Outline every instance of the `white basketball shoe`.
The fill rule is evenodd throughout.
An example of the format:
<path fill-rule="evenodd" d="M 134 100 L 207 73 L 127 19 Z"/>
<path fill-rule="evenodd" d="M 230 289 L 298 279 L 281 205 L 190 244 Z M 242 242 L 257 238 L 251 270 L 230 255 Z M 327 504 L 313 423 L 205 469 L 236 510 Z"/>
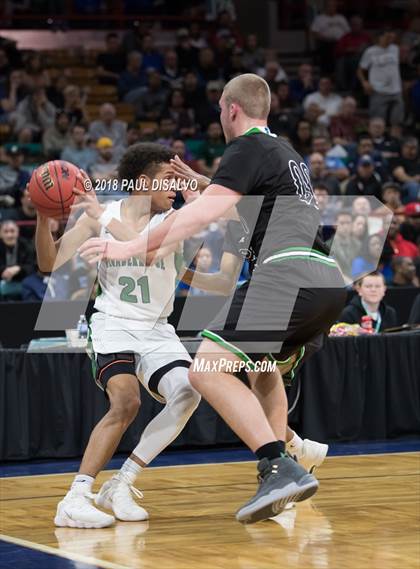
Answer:
<path fill-rule="evenodd" d="M 328 445 L 307 439 L 303 439 L 303 444 L 298 447 L 289 443 L 287 446 L 287 451 L 298 461 L 301 466 L 311 473 L 323 463 L 328 451 Z"/>
<path fill-rule="evenodd" d="M 143 494 L 131 484 L 124 480 L 123 475 L 119 473 L 103 484 L 99 492 L 95 498 L 95 503 L 99 506 L 112 511 L 117 519 L 123 521 L 146 521 L 149 517 L 148 512 L 137 504 L 133 497 L 143 498 Z"/>
<path fill-rule="evenodd" d="M 115 521 L 114 517 L 97 509 L 92 503 L 95 496 L 91 493 L 87 492 L 85 488 L 76 488 L 71 489 L 59 503 L 54 521 L 55 525 L 59 527 L 86 528 L 103 528 L 112 525 Z"/>

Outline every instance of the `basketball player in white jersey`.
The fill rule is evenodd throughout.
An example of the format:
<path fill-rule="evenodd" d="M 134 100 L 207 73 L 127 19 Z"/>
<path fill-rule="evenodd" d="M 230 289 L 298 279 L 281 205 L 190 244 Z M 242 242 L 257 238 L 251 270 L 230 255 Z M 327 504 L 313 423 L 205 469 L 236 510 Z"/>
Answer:
<path fill-rule="evenodd" d="M 110 409 L 93 430 L 79 470 L 68 493 L 58 505 L 54 524 L 62 527 L 97 528 L 109 526 L 117 519 L 125 521 L 139 521 L 148 519 L 148 513 L 135 502 L 133 496 L 143 497 L 134 485 L 137 476 L 181 431 L 199 403 L 201 396 L 189 385 L 188 374 L 191 358 L 166 318 L 172 312 L 176 276 L 176 252 L 174 247 L 159 251 L 154 257 L 147 256 L 146 265 L 139 257 L 120 263 L 111 261 L 100 263 L 98 277 L 100 288 L 90 326 L 90 338 L 93 350 L 92 365 L 96 383 L 104 392 L 110 403 Z M 135 183 L 144 189 L 134 192 L 126 199 L 112 202 L 105 206 L 100 205 L 91 191 L 79 206 L 86 210 L 73 227 L 58 242 L 53 241 L 47 219 L 38 214 L 36 245 L 39 268 L 44 272 L 55 270 L 76 254 L 78 247 L 91 236 L 100 236 L 110 240 L 129 240 L 162 222 L 171 212 L 176 191 L 152 191 L 152 184 L 174 179 L 170 161 L 174 154 L 161 145 L 141 143 L 128 148 L 119 165 L 119 179 Z M 96 477 L 113 455 L 124 433 L 136 416 L 140 405 L 140 392 L 138 378 L 155 399 L 165 404 L 164 408 L 146 427 L 138 444 L 117 474 L 104 484 L 96 496 L 92 494 L 92 486 Z M 111 511 L 113 515 L 102 512 L 93 503 Z"/>

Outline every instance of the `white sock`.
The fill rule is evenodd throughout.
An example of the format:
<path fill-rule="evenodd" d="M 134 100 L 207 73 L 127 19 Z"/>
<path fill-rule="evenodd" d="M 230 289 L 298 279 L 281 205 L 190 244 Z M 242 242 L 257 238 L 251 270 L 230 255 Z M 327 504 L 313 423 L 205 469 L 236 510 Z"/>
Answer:
<path fill-rule="evenodd" d="M 138 464 L 134 461 L 132 459 L 128 458 L 123 464 L 119 472 L 123 475 L 124 479 L 130 484 L 132 485 L 143 468 L 143 467 Z"/>
<path fill-rule="evenodd" d="M 303 445 L 303 440 L 300 438 L 298 434 L 294 432 L 294 434 L 292 438 L 286 445 L 286 450 L 292 454 L 297 455 L 299 458 Z"/>
<path fill-rule="evenodd" d="M 92 491 L 92 487 L 95 480 L 95 478 L 88 475 L 79 474 L 75 476 L 75 477 L 72 484 L 71 489 L 79 489 L 83 488 L 86 492 L 90 492 Z"/>

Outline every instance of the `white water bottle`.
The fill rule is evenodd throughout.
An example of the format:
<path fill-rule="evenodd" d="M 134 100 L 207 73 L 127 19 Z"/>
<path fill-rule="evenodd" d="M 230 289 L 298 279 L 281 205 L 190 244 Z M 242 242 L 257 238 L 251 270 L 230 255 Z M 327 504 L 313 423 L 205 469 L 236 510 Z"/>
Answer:
<path fill-rule="evenodd" d="M 85 315 L 80 315 L 80 317 L 77 325 L 78 339 L 87 338 L 88 332 L 88 324 Z"/>

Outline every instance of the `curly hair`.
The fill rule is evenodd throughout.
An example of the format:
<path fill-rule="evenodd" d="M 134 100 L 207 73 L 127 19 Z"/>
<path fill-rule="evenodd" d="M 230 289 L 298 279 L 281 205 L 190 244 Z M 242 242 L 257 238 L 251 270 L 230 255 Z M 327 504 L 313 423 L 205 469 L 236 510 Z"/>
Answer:
<path fill-rule="evenodd" d="M 118 176 L 120 180 L 126 180 L 134 182 L 142 175 L 146 175 L 152 179 L 162 163 L 168 163 L 174 157 L 174 153 L 165 146 L 155 143 L 138 143 L 129 147 L 121 159 L 118 170 Z"/>

